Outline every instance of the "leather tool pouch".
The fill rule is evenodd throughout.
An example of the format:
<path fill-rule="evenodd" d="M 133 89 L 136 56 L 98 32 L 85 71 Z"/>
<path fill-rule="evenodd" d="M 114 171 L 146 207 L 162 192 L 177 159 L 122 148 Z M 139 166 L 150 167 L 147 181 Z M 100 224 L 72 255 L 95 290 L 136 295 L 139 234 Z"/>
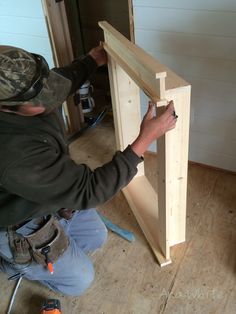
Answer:
<path fill-rule="evenodd" d="M 23 236 L 19 234 L 11 228 L 8 228 L 9 240 L 15 263 L 24 264 L 30 262 L 32 259 L 39 264 L 46 266 L 48 260 L 53 263 L 63 254 L 68 247 L 69 243 L 69 240 L 57 218 L 53 216 L 48 216 L 48 217 L 42 226 L 39 227 L 39 229 L 27 236 Z M 47 256 L 43 253 L 47 247 Z"/>

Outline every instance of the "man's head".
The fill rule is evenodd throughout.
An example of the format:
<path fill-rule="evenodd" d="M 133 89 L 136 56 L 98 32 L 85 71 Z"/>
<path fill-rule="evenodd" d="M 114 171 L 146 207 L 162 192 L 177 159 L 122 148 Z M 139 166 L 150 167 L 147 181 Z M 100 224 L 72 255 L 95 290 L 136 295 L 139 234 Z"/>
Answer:
<path fill-rule="evenodd" d="M 31 109 L 33 106 L 32 115 L 39 114 L 45 111 L 48 112 L 61 105 L 66 99 L 69 93 L 71 86 L 71 82 L 54 71 L 49 69 L 46 61 L 42 56 L 30 53 L 22 49 L 9 46 L 0 46 L 0 110 L 5 111 L 19 113 L 24 109 L 26 109 L 26 115 L 31 115 Z M 27 114 L 28 110 L 30 114 Z"/>

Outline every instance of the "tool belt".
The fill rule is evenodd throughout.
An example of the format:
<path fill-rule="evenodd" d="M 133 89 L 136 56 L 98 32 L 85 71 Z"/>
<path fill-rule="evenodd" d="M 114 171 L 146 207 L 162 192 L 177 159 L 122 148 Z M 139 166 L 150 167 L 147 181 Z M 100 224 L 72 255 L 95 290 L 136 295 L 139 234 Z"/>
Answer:
<path fill-rule="evenodd" d="M 33 260 L 37 263 L 42 265 L 47 266 L 49 262 L 54 263 L 65 251 L 69 245 L 69 240 L 63 228 L 56 217 L 49 215 L 43 223 L 36 231 L 28 235 L 24 236 L 20 234 L 13 228 L 8 228 L 9 242 L 15 263 L 20 264 L 25 264 L 30 262 Z"/>

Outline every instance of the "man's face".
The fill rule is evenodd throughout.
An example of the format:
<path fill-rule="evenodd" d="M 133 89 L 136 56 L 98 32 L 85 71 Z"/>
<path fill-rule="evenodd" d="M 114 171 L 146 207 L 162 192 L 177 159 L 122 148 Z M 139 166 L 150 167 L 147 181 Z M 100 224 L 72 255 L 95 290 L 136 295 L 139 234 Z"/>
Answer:
<path fill-rule="evenodd" d="M 30 103 L 26 103 L 26 104 L 15 106 L 6 106 L 0 107 L 0 111 L 10 114 L 16 114 L 22 116 L 35 116 L 41 114 L 45 114 L 46 108 L 43 106 L 35 106 L 34 104 Z"/>

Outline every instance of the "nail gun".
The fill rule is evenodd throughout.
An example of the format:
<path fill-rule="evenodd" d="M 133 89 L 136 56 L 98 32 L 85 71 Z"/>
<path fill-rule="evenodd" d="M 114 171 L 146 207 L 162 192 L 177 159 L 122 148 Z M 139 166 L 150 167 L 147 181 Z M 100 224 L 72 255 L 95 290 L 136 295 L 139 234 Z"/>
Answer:
<path fill-rule="evenodd" d="M 56 299 L 46 299 L 44 303 L 41 310 L 40 314 L 62 314 L 61 309 L 60 301 Z"/>

